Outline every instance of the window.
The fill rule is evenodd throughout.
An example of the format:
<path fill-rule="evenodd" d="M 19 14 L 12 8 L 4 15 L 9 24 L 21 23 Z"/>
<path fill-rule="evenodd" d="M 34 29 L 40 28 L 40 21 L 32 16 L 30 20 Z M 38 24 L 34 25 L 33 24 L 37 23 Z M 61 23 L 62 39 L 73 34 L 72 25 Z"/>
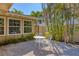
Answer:
<path fill-rule="evenodd" d="M 31 21 L 24 21 L 24 33 L 27 33 L 32 32 L 32 26 Z"/>
<path fill-rule="evenodd" d="M 39 24 L 42 24 L 42 20 L 38 20 Z"/>
<path fill-rule="evenodd" d="M 0 35 L 3 35 L 4 33 L 4 19 L 2 18 L 0 18 Z"/>
<path fill-rule="evenodd" d="M 39 20 L 38 19 L 37 24 L 43 24 L 45 22 L 43 20 Z"/>
<path fill-rule="evenodd" d="M 9 19 L 9 34 L 16 34 L 20 33 L 20 20 Z"/>

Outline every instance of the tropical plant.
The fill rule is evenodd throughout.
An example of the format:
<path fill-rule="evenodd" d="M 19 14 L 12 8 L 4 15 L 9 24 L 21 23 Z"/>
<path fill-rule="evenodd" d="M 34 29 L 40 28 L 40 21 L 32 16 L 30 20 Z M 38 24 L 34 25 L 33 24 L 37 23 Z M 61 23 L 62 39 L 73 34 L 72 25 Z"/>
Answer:
<path fill-rule="evenodd" d="M 52 3 L 51 6 L 49 3 L 48 8 L 48 10 L 47 11 L 49 16 L 48 19 L 48 23 L 49 27 L 48 25 L 49 30 L 48 31 L 50 32 L 54 39 L 59 40 L 61 39 L 64 31 L 64 27 L 62 26 L 64 26 L 64 22 L 62 10 L 64 8 L 63 5 L 64 4 L 57 4 L 53 7 L 55 8 L 50 8 L 52 7 Z M 53 14 L 53 18 L 52 16 Z"/>
<path fill-rule="evenodd" d="M 48 29 L 48 32 L 50 32 L 54 39 L 57 40 L 62 40 L 63 35 L 65 32 L 66 30 L 67 32 L 67 36 L 69 34 L 70 39 L 73 39 L 74 29 L 74 17 L 77 17 L 78 16 L 77 13 L 75 13 L 76 10 L 74 9 L 79 8 L 75 5 L 77 4 L 47 4 L 47 10 L 44 10 L 47 12 L 44 12 L 48 14 L 48 19 L 46 20 L 48 24 L 47 23 L 48 27 L 47 25 Z M 67 25 L 67 28 L 64 27 Z M 73 20 L 73 24 L 72 22 Z M 45 15 L 45 17 L 46 17 L 46 16 Z"/>
<path fill-rule="evenodd" d="M 23 11 L 15 9 L 14 7 L 12 11 L 11 12 L 11 13 L 22 14 L 23 14 Z"/>
<path fill-rule="evenodd" d="M 42 12 L 38 11 L 34 12 L 36 11 L 32 11 L 30 15 L 33 16 L 38 17 L 42 17 Z"/>
<path fill-rule="evenodd" d="M 74 35 L 74 27 L 75 23 L 74 25 L 74 20 L 77 19 L 78 16 L 76 12 L 77 12 L 79 11 L 75 9 L 78 9 L 79 6 L 78 5 L 74 3 L 73 5 L 72 3 L 68 5 L 69 7 L 70 8 L 66 8 L 66 13 L 65 11 L 66 16 L 65 14 L 66 17 L 65 17 L 67 24 L 66 23 L 67 27 L 68 35 L 70 39 L 70 41 L 73 41 Z M 67 5 L 67 4 L 66 3 L 66 5 Z"/>

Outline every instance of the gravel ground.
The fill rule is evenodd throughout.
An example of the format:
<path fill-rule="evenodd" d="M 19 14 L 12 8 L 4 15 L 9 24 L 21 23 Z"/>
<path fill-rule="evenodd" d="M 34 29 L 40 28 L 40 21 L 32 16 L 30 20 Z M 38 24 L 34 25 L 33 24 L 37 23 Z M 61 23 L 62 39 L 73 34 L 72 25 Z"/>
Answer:
<path fill-rule="evenodd" d="M 46 45 L 45 47 L 42 47 L 39 49 L 37 44 L 33 41 L 29 41 L 27 42 L 23 42 L 15 44 L 11 44 L 3 46 L 0 47 L 0 56 L 79 56 L 79 46 L 77 45 L 68 44 L 62 43 L 58 43 L 54 42 L 52 45 L 53 49 L 50 49 L 50 47 Z"/>

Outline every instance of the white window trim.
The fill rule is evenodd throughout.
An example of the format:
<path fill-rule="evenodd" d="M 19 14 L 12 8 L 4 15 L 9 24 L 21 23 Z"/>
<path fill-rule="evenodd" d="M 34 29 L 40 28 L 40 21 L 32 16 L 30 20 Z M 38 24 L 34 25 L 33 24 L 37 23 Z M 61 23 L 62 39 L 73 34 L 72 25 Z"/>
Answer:
<path fill-rule="evenodd" d="M 24 27 L 31 27 L 33 26 L 24 26 L 24 21 L 31 21 L 31 25 L 32 25 L 32 20 L 23 20 L 23 29 L 24 31 Z M 28 33 L 24 33 L 24 32 L 23 30 L 23 34 L 28 34 L 32 33 L 32 31 Z"/>
<path fill-rule="evenodd" d="M 7 29 L 8 27 L 8 31 L 7 35 L 21 35 L 21 30 L 20 28 L 20 33 L 16 34 L 9 34 L 9 26 L 10 28 L 9 23 L 9 19 L 11 19 L 20 20 L 20 24 L 21 22 L 21 19 L 13 18 L 8 18 L 7 20 L 8 24 Z M 20 26 L 21 26 L 22 25 L 20 25 Z"/>
<path fill-rule="evenodd" d="M 0 15 L 0 18 L 3 18 L 4 20 L 4 34 L 0 34 L 0 36 L 5 36 L 6 35 L 5 32 L 5 17 L 1 17 Z"/>

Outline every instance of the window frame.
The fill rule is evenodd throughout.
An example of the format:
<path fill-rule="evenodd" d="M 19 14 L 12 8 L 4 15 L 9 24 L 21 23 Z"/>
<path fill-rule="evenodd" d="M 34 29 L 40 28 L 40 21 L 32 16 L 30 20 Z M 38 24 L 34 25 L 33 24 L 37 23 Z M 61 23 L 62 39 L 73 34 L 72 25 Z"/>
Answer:
<path fill-rule="evenodd" d="M 4 27 L 4 33 L 2 34 L 0 34 L 0 36 L 5 36 L 5 17 L 0 16 L 0 19 L 1 17 L 4 21 L 4 25 L 2 26 L 0 26 L 0 27 Z"/>
<path fill-rule="evenodd" d="M 32 20 L 23 20 L 23 34 L 32 33 Z M 24 30 L 25 27 L 31 27 L 31 32 L 29 32 L 25 33 Z M 24 26 L 24 21 L 30 21 L 31 22 L 31 26 Z"/>
<path fill-rule="evenodd" d="M 17 18 L 8 18 L 7 22 L 8 22 L 8 25 L 7 28 L 8 28 L 8 31 L 7 31 L 8 32 L 7 35 L 20 35 L 21 34 L 21 19 L 17 19 Z M 11 27 L 11 26 L 9 26 L 9 21 L 10 19 L 13 19 L 13 20 L 19 20 L 20 21 L 20 26 L 17 26 L 20 27 L 20 33 L 17 33 L 17 34 L 11 34 L 9 33 L 9 27 Z M 13 27 L 13 26 L 12 26 Z"/>

